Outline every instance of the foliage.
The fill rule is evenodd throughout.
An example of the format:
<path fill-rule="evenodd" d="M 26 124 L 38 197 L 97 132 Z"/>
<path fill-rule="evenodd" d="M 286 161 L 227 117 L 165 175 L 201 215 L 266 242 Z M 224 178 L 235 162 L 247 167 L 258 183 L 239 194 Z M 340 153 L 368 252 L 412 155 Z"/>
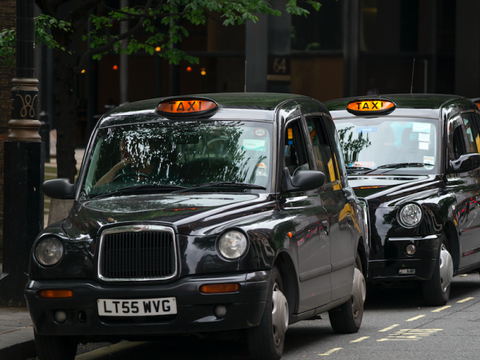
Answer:
<path fill-rule="evenodd" d="M 248 20 L 256 22 L 258 13 L 280 16 L 281 11 L 272 7 L 271 1 L 265 0 L 148 0 L 146 5 L 121 8 L 111 8 L 104 1 L 92 0 L 78 6 L 66 20 L 57 18 L 55 14 L 44 13 L 35 18 L 35 37 L 37 44 L 46 44 L 50 49 L 66 51 L 72 54 L 73 50 L 59 40 L 55 34 L 62 32 L 74 34 L 83 31 L 82 40 L 88 43 L 89 50 L 81 56 L 80 63 L 74 71 L 80 72 L 88 59 L 100 60 L 103 56 L 112 51 L 118 54 L 131 54 L 141 51 L 168 59 L 169 63 L 178 64 L 182 59 L 198 64 L 198 58 L 193 57 L 178 49 L 178 44 L 190 34 L 184 24 L 201 25 L 205 24 L 209 12 L 218 12 L 221 16 L 223 25 L 228 26 L 244 23 Z M 0 60 L 13 66 L 15 55 L 15 30 L 4 30 L 0 35 Z M 307 16 L 309 11 L 297 5 L 297 0 L 288 0 L 284 10 L 292 15 Z M 45 0 L 37 0 L 37 4 L 44 10 L 50 10 L 57 1 Z M 319 10 L 321 4 L 314 0 L 306 0 L 305 4 L 311 5 L 313 9 Z M 86 32 L 82 29 L 87 21 L 92 24 L 90 31 Z M 127 24 L 126 29 L 122 31 L 120 24 Z"/>
<path fill-rule="evenodd" d="M 354 132 L 350 131 L 353 127 L 352 126 L 341 129 L 337 129 L 338 133 L 343 150 L 346 164 L 348 166 L 358 160 L 358 155 L 361 150 L 370 146 L 371 142 L 368 138 L 368 133 L 365 139 L 363 136 L 363 132 L 360 132 L 357 137 L 357 139 L 353 139 Z M 347 138 L 346 139 L 347 133 L 349 133 Z"/>

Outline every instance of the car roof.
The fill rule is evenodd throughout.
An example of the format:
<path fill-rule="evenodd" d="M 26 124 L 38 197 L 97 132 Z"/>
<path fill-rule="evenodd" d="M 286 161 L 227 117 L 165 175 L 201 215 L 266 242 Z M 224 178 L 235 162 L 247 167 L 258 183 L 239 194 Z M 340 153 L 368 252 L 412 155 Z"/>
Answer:
<path fill-rule="evenodd" d="M 197 98 L 206 98 L 214 101 L 220 106 L 217 112 L 207 119 L 239 119 L 264 120 L 273 121 L 275 111 L 292 102 L 300 104 L 307 109 L 307 112 L 328 112 L 325 106 L 317 100 L 307 96 L 285 93 L 217 93 L 201 94 L 183 95 L 150 99 L 128 103 L 113 109 L 102 116 L 100 127 L 122 124 L 140 122 L 161 120 L 166 118 L 156 112 L 157 105 L 162 101 L 167 100 L 175 100 Z M 133 115 L 138 119 L 132 121 Z"/>
<path fill-rule="evenodd" d="M 414 115 L 418 117 L 423 117 L 442 118 L 441 114 L 442 112 L 448 115 L 448 118 L 457 113 L 467 110 L 476 110 L 478 109 L 470 99 L 458 95 L 440 94 L 388 94 L 384 95 L 371 95 L 338 99 L 324 102 L 324 104 L 331 113 L 333 118 L 354 117 L 356 115 L 350 114 L 346 109 L 349 102 L 369 99 L 374 100 L 389 100 L 394 102 L 396 106 L 395 110 L 389 115 L 402 116 L 410 116 Z M 383 115 L 370 115 L 373 116 L 385 116 Z"/>

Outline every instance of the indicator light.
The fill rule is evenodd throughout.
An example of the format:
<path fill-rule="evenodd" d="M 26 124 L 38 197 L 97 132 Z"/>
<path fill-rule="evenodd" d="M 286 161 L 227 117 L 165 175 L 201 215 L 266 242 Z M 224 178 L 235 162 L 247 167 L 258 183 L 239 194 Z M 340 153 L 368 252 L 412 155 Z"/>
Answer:
<path fill-rule="evenodd" d="M 223 293 L 231 292 L 235 292 L 239 290 L 240 289 L 240 285 L 236 283 L 227 283 L 225 284 L 214 284 L 204 285 L 200 287 L 200 292 L 208 294 Z"/>

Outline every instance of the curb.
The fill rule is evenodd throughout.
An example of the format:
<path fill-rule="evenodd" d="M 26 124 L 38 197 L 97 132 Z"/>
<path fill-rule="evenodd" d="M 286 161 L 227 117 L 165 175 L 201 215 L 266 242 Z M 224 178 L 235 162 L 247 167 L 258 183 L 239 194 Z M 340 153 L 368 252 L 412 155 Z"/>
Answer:
<path fill-rule="evenodd" d="M 23 360 L 30 359 L 38 357 L 37 356 L 35 345 L 33 338 L 33 329 L 30 327 L 11 332 L 7 334 L 3 334 L 0 340 L 0 360 Z M 12 344 L 2 348 L 2 344 L 11 342 Z M 9 341 L 10 336 L 12 340 Z"/>

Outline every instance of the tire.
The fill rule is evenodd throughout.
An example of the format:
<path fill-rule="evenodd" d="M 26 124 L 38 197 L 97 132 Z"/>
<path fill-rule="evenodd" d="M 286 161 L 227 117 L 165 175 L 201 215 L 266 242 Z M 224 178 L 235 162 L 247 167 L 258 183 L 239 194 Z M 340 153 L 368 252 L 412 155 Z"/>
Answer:
<path fill-rule="evenodd" d="M 427 306 L 440 306 L 444 305 L 448 302 L 453 274 L 453 260 L 444 241 L 442 241 L 433 274 L 430 280 L 424 281 L 422 284 L 422 291 L 424 300 Z"/>
<path fill-rule="evenodd" d="M 283 283 L 278 268 L 274 267 L 272 271 L 265 309 L 261 320 L 258 326 L 247 330 L 246 339 L 250 355 L 253 360 L 278 360 L 282 357 L 283 353 L 285 338 L 285 332 L 287 331 L 289 319 L 289 311 L 288 302 L 283 293 Z"/>
<path fill-rule="evenodd" d="M 365 298 L 366 300 L 366 285 L 365 278 L 362 272 L 362 262 L 359 254 L 357 252 L 354 273 L 354 278 L 351 299 L 338 307 L 329 311 L 330 324 L 336 333 L 355 333 L 360 329 L 363 317 Z"/>
<path fill-rule="evenodd" d="M 34 331 L 35 344 L 37 353 L 39 360 L 72 360 L 75 358 L 77 350 L 77 344 L 74 340 L 69 337 L 63 336 L 49 336 L 39 335 Z"/>

